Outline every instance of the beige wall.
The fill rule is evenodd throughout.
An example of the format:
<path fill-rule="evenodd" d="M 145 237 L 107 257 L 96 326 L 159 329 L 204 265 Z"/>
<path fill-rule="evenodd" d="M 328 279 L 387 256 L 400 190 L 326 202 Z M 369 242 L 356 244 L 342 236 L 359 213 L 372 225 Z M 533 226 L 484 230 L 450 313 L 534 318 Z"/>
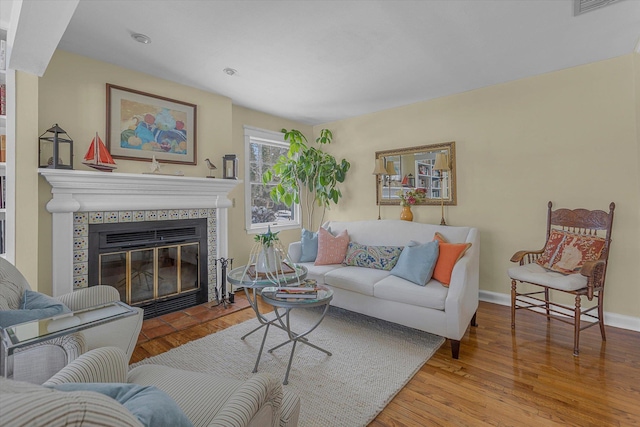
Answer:
<path fill-rule="evenodd" d="M 243 174 L 244 149 L 243 124 L 278 131 L 283 128 L 296 128 L 311 136 L 312 128 L 304 125 L 244 108 L 233 106 L 229 98 L 196 89 L 63 51 L 57 50 L 35 92 L 39 97 L 38 132 L 42 133 L 54 123 L 58 123 L 74 139 L 74 170 L 92 170 L 81 163 L 96 130 L 104 139 L 106 123 L 106 82 L 195 104 L 198 108 L 197 141 L 198 166 L 173 165 L 167 164 L 162 166 L 162 173 L 173 173 L 181 169 L 187 176 L 205 176 L 210 174 L 203 160 L 209 157 L 219 168 L 216 176 L 221 176 L 222 155 L 232 153 L 238 154 L 240 167 L 239 176 Z M 46 204 L 51 197 L 49 184 L 41 177 L 39 183 L 39 222 L 38 245 L 41 261 L 38 269 L 42 292 L 50 293 L 51 289 L 51 216 L 46 210 Z M 234 258 L 234 265 L 238 266 L 245 262 L 253 240 L 244 230 L 244 189 L 241 183 L 230 195 L 237 205 L 229 210 L 229 257 Z M 116 159 L 118 167 L 117 172 L 138 173 L 148 171 L 149 163 L 145 162 Z M 282 233 L 283 238 L 299 239 L 299 230 Z M 34 156 L 29 162 L 32 166 L 30 174 L 34 177 L 37 161 L 37 148 Z M 26 235 L 29 227 L 18 227 L 17 236 Z"/>
<path fill-rule="evenodd" d="M 511 255 L 518 249 L 540 249 L 544 243 L 547 201 L 552 200 L 557 207 L 579 207 L 608 210 L 610 201 L 617 202 L 605 305 L 606 311 L 640 318 L 639 249 L 638 240 L 640 225 L 638 148 L 635 82 L 639 74 L 634 69 L 634 54 L 622 57 L 372 114 L 318 126 L 330 128 L 338 142 L 329 148 L 334 155 L 347 158 L 352 164 L 341 204 L 328 213 L 331 219 L 377 219 L 377 207 L 375 203 L 374 153 L 379 150 L 455 141 L 457 154 L 458 206 L 445 207 L 445 216 L 450 225 L 477 226 L 481 237 L 481 290 L 509 294 L 510 285 L 506 273 Z M 421 206 L 413 209 L 415 222 L 440 223 L 440 206 Z M 399 218 L 400 208 L 382 206 L 382 218 Z"/>
<path fill-rule="evenodd" d="M 38 118 L 38 78 L 28 73 L 16 72 L 16 93 L 18 98 L 16 102 L 16 138 L 15 149 L 16 179 L 15 194 L 16 230 L 15 263 L 31 285 L 33 289 L 39 290 L 38 280 L 39 253 L 38 248 L 38 239 L 40 232 L 38 225 L 38 206 L 37 187 L 38 177 L 37 173 L 38 137 L 36 122 Z"/>

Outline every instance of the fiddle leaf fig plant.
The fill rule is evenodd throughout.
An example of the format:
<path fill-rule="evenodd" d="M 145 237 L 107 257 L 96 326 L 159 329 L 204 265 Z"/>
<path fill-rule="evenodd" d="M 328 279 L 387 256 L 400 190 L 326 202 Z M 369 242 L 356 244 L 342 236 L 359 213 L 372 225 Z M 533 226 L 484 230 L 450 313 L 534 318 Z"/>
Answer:
<path fill-rule="evenodd" d="M 324 215 L 331 202 L 337 204 L 342 194 L 337 184 L 344 182 L 347 173 L 350 168 L 350 163 L 344 159 L 339 162 L 331 155 L 309 144 L 307 139 L 299 130 L 293 129 L 289 131 L 282 129 L 285 140 L 289 142 L 289 149 L 286 156 L 281 156 L 273 166 L 263 174 L 262 179 L 264 185 L 272 183 L 275 177 L 277 184 L 270 190 L 270 196 L 273 201 L 290 205 L 294 203 L 305 204 L 308 227 L 313 230 L 313 217 L 316 205 L 322 209 L 321 224 L 324 219 Z M 331 144 L 333 137 L 331 131 L 323 128 L 315 142 L 319 144 Z"/>

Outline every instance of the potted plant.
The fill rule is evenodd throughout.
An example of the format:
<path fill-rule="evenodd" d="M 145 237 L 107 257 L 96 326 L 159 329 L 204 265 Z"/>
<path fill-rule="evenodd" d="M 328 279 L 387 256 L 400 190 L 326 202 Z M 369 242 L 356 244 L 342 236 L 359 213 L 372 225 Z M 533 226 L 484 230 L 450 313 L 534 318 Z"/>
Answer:
<path fill-rule="evenodd" d="M 282 258 L 276 246 L 279 241 L 278 232 L 272 232 L 269 226 L 267 233 L 257 234 L 254 238 L 255 242 L 259 243 L 260 247 L 256 261 L 256 267 L 255 265 L 256 272 L 272 272 L 277 271 L 282 261 Z"/>
<path fill-rule="evenodd" d="M 290 144 L 287 156 L 281 156 L 273 166 L 263 174 L 262 180 L 265 185 L 271 183 L 275 175 L 280 181 L 271 189 L 270 196 L 274 202 L 282 202 L 289 206 L 295 203 L 303 204 L 306 211 L 308 229 L 315 229 L 312 222 L 316 205 L 322 209 L 321 224 L 324 219 L 324 214 L 331 202 L 337 204 L 342 194 L 337 184 L 344 182 L 351 163 L 344 159 L 339 162 L 331 155 L 309 144 L 306 138 L 300 131 L 293 129 L 289 131 L 282 129 L 285 139 Z M 322 129 L 315 143 L 322 144 L 330 144 L 333 137 L 331 131 L 327 129 Z M 302 223 L 304 227 L 304 216 Z"/>

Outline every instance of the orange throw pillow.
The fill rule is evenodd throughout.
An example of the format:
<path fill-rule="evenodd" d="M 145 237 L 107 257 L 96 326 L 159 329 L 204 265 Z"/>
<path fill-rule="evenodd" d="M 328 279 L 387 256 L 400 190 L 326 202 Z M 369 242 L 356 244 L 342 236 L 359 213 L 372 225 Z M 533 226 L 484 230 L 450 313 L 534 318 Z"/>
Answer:
<path fill-rule="evenodd" d="M 466 252 L 472 245 L 471 243 L 448 243 L 446 239 L 440 233 L 436 232 L 434 237 L 439 243 L 439 256 L 432 277 L 441 283 L 443 286 L 448 287 L 451 280 L 452 271 L 457 261 L 463 257 Z"/>
<path fill-rule="evenodd" d="M 318 253 L 314 265 L 321 265 L 340 264 L 344 261 L 350 239 L 346 229 L 336 236 L 334 236 L 328 231 L 321 227 L 318 232 Z"/>

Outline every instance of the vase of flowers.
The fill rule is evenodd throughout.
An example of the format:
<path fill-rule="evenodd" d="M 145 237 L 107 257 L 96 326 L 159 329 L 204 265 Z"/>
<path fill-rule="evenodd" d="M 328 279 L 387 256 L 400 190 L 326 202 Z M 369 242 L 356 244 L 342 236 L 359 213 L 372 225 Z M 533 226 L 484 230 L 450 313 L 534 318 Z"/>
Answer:
<path fill-rule="evenodd" d="M 279 242 L 278 232 L 273 233 L 269 226 L 267 233 L 259 234 L 254 237 L 254 240 L 260 244 L 261 248 L 256 261 L 256 272 L 272 272 L 277 271 L 282 261 L 280 253 L 275 246 L 277 241 Z"/>
<path fill-rule="evenodd" d="M 416 188 L 407 192 L 400 190 L 396 193 L 399 197 L 403 208 L 400 217 L 401 220 L 412 221 L 413 219 L 413 214 L 411 210 L 411 206 L 426 199 L 426 189 L 422 188 Z"/>

